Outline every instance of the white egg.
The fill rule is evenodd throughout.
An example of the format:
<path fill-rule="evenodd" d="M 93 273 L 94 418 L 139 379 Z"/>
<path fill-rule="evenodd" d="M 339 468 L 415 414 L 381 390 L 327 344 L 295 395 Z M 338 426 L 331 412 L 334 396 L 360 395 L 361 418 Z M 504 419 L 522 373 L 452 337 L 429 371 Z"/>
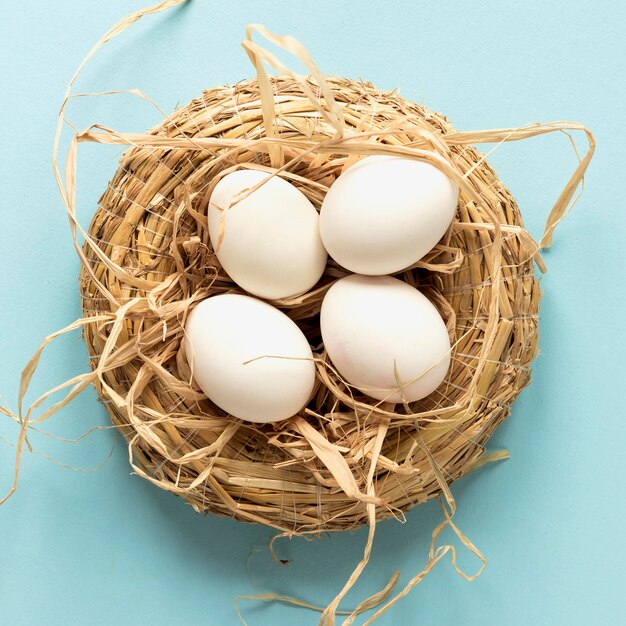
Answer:
<path fill-rule="evenodd" d="M 208 211 L 209 236 L 218 259 L 226 272 L 243 289 L 262 298 L 277 299 L 298 295 L 307 291 L 318 281 L 325 269 L 327 258 L 319 233 L 319 214 L 303 193 L 279 176 L 268 179 L 270 174 L 255 170 L 238 170 L 227 175 L 218 182 L 211 195 Z M 264 184 L 245 197 L 246 191 L 265 180 Z M 240 197 L 245 198 L 231 206 Z"/>
<path fill-rule="evenodd" d="M 434 305 L 419 291 L 403 281 L 387 276 L 351 275 L 337 281 L 328 291 L 323 301 L 321 311 L 321 332 L 325 348 L 334 366 L 344 379 L 367 395 L 377 399 L 401 403 L 403 396 L 408 401 L 418 400 L 432 393 L 443 381 L 450 365 L 450 341 L 444 322 Z M 402 393 L 397 381 L 402 382 Z"/>
<path fill-rule="evenodd" d="M 371 275 L 391 274 L 411 266 L 431 250 L 444 235 L 454 216 L 458 198 L 458 189 L 455 183 L 434 166 L 422 161 L 388 156 L 370 156 L 359 161 L 340 175 L 327 192 L 320 213 L 320 230 L 322 241 L 329 254 L 337 263 L 353 272 Z"/>
<path fill-rule="evenodd" d="M 185 329 L 184 350 L 194 378 L 207 397 L 226 412 L 244 420 L 263 423 L 283 420 L 297 414 L 309 401 L 315 381 L 315 368 L 310 347 L 303 333 L 289 317 L 266 302 L 247 296 L 236 294 L 225 294 L 211 297 L 199 303 L 189 315 Z"/>

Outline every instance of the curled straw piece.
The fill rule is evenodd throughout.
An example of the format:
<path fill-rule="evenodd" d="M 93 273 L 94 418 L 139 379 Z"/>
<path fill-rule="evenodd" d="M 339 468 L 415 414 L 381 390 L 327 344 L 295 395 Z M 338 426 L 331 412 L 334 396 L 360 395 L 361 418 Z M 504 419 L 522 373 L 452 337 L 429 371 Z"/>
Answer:
<path fill-rule="evenodd" d="M 304 47 L 292 37 L 275 35 L 260 25 L 249 26 L 243 45 L 257 72 L 257 80 L 208 91 L 200 99 L 166 117 L 164 125 L 148 133 L 121 133 L 97 124 L 75 135 L 68 148 L 64 174 L 59 165 L 59 148 L 67 107 L 72 98 L 116 93 L 72 94 L 76 79 L 93 53 L 143 16 L 182 4 L 182 0 L 171 0 L 129 15 L 108 31 L 90 51 L 70 80 L 61 108 L 53 152 L 54 170 L 82 266 L 81 289 L 86 317 L 47 338 L 22 373 L 17 412 L 0 410 L 20 423 L 13 484 L 4 501 L 15 491 L 28 426 L 52 416 L 89 384 L 95 384 L 113 420 L 127 438 L 130 464 L 140 476 L 187 499 L 194 507 L 272 526 L 289 536 L 370 525 L 363 557 L 338 595 L 322 612 L 321 624 L 331 626 L 342 613 L 350 625 L 361 612 L 379 607 L 367 623 L 374 621 L 418 583 L 447 553 L 461 576 L 473 578 L 457 569 L 453 545 L 435 546 L 440 533 L 449 526 L 463 545 L 485 563 L 480 553 L 452 522 L 456 507 L 448 482 L 504 454 L 484 455 L 484 444 L 529 378 L 528 367 L 536 351 L 536 320 L 539 290 L 531 268 L 533 259 L 543 271 L 539 250 L 550 245 L 554 229 L 575 202 L 595 146 L 592 134 L 581 124 L 562 122 L 505 129 L 459 132 L 434 113 L 370 85 L 323 76 Z M 338 376 L 322 352 L 316 358 L 318 389 L 311 407 L 295 419 L 267 428 L 246 425 L 215 410 L 195 387 L 178 348 L 187 310 L 206 296 L 235 288 L 211 258 L 204 212 L 212 181 L 232 167 L 258 167 L 293 180 L 317 207 L 333 179 L 361 155 L 386 154 L 427 161 L 457 182 L 461 191 L 458 218 L 433 254 L 399 277 L 423 289 L 443 313 L 453 342 L 452 366 L 444 385 L 426 401 L 401 406 L 373 405 Z M 472 144 L 514 141 L 557 131 L 583 131 L 590 145 L 551 211 L 538 245 L 524 229 L 515 202 Z M 369 561 L 377 518 L 400 515 L 413 505 L 440 494 L 445 519 L 433 532 L 428 564 L 394 597 L 389 599 L 399 576 L 395 574 L 385 587 L 347 614 L 339 606 Z M 76 217 L 76 158 L 81 141 L 129 146 L 89 230 L 83 229 Z M 58 335 L 82 328 L 95 365 L 92 370 L 54 388 L 24 410 L 22 403 L 44 347 Z M 319 289 L 278 304 L 314 338 L 312 325 L 326 289 L 345 273 L 331 262 Z M 297 57 L 310 76 L 294 72 L 252 39 L 255 34 Z M 56 391 L 70 388 L 66 396 L 34 418 L 33 412 Z M 266 593 L 256 599 L 307 603 Z M 270 79 L 265 65 L 284 74 Z M 154 105 L 141 91 L 129 91 Z"/>

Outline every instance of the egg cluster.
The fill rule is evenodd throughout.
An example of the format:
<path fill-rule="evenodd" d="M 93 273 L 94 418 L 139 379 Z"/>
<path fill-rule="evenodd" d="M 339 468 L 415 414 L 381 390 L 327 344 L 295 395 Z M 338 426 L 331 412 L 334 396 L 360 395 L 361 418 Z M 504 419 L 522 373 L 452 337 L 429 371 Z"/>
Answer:
<path fill-rule="evenodd" d="M 418 289 L 389 275 L 412 266 L 435 246 L 451 224 L 457 205 L 458 187 L 436 167 L 426 162 L 390 156 L 371 156 L 362 159 L 342 173 L 328 190 L 319 214 L 303 193 L 286 180 L 257 170 L 238 170 L 223 177 L 213 189 L 208 210 L 209 236 L 219 262 L 234 282 L 253 296 L 227 294 L 209 297 L 194 308 L 186 322 L 184 347 L 195 380 L 210 400 L 233 416 L 255 422 L 276 422 L 297 414 L 309 402 L 316 379 L 312 349 L 301 330 L 288 316 L 267 302 L 299 295 L 311 290 L 325 271 L 328 255 L 353 274 L 336 281 L 327 292 L 321 306 L 320 327 L 323 344 L 333 367 L 348 383 L 370 397 L 387 402 L 415 401 L 432 393 L 444 379 L 450 365 L 450 342 L 446 327 L 436 308 Z"/>

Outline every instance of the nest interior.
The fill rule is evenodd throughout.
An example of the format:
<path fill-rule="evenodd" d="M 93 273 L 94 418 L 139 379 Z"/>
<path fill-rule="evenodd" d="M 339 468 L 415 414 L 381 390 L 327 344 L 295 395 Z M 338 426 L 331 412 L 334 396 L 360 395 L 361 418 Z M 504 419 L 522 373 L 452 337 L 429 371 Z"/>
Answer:
<path fill-rule="evenodd" d="M 96 387 L 111 418 L 127 439 L 135 472 L 159 486 L 182 497 L 197 510 L 270 525 L 292 534 L 352 528 L 368 521 L 368 504 L 373 505 L 376 519 L 397 515 L 441 493 L 443 486 L 483 463 L 487 439 L 509 413 L 511 404 L 530 379 L 529 365 L 537 353 L 537 317 L 540 293 L 532 262 L 535 245 L 524 228 L 516 202 L 477 149 L 462 141 L 445 117 L 370 84 L 341 78 L 326 79 L 342 118 L 342 136 L 324 113 L 319 83 L 305 79 L 319 101 L 307 97 L 299 82 L 287 76 L 271 79 L 273 102 L 271 141 L 267 141 L 267 113 L 257 79 L 208 90 L 148 133 L 155 140 L 129 147 L 101 200 L 83 245 L 80 289 L 85 317 L 104 316 L 84 327 L 84 336 L 97 376 Z M 300 415 L 280 423 L 263 425 L 242 422 L 225 414 L 207 399 L 193 381 L 181 348 L 185 318 L 196 303 L 212 295 L 240 290 L 221 269 L 209 242 L 206 213 L 210 192 L 220 174 L 242 166 L 276 171 L 299 188 L 317 208 L 336 177 L 363 154 L 419 149 L 439 153 L 463 182 L 455 220 L 438 246 L 419 263 L 395 276 L 421 289 L 434 302 L 447 323 L 453 347 L 451 367 L 444 382 L 432 395 L 418 402 L 394 406 L 375 401 L 348 387 L 330 368 L 319 334 L 319 309 L 326 290 L 346 272 L 330 260 L 320 283 L 305 295 L 273 303 L 300 325 L 318 358 L 316 387 L 311 401 Z M 188 140 L 185 149 L 166 144 L 170 140 Z"/>

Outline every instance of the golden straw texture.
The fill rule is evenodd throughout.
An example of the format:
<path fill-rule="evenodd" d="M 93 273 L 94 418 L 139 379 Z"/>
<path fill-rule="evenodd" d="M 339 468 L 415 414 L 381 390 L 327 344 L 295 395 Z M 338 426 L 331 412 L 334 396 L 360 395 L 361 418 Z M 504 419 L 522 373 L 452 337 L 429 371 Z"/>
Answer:
<path fill-rule="evenodd" d="M 333 94 L 333 103 L 321 99 L 318 80 L 284 77 L 269 80 L 271 117 L 256 79 L 209 90 L 146 135 L 124 136 L 98 129 L 85 132 L 78 140 L 131 143 L 95 214 L 84 249 L 81 283 L 84 316 L 112 316 L 83 328 L 97 377 L 95 383 L 111 417 L 130 443 L 133 467 L 141 476 L 182 497 L 196 509 L 267 524 L 291 533 L 351 528 L 368 521 L 366 503 L 374 503 L 376 518 L 394 516 L 442 492 L 442 481 L 449 483 L 480 463 L 488 437 L 508 414 L 511 402 L 529 381 L 529 366 L 537 351 L 537 315 L 540 293 L 531 262 L 538 248 L 524 228 L 516 202 L 480 154 L 438 114 L 367 84 L 339 78 L 326 79 L 323 86 Z M 301 415 L 277 424 L 255 425 L 229 417 L 207 400 L 193 381 L 180 347 L 186 316 L 197 302 L 209 296 L 239 290 L 220 267 L 209 242 L 206 214 L 211 191 L 220 176 L 242 166 L 277 172 L 298 187 L 317 208 L 334 179 L 360 155 L 383 152 L 433 160 L 437 154 L 462 187 L 456 219 L 442 241 L 428 257 L 398 277 L 419 288 L 434 302 L 446 320 L 453 346 L 452 365 L 444 383 L 429 398 L 401 407 L 377 403 L 345 385 L 327 359 L 319 333 L 319 309 L 326 290 L 346 272 L 331 261 L 319 285 L 308 294 L 276 303 L 304 330 L 317 358 L 317 384 L 313 399 Z"/>

